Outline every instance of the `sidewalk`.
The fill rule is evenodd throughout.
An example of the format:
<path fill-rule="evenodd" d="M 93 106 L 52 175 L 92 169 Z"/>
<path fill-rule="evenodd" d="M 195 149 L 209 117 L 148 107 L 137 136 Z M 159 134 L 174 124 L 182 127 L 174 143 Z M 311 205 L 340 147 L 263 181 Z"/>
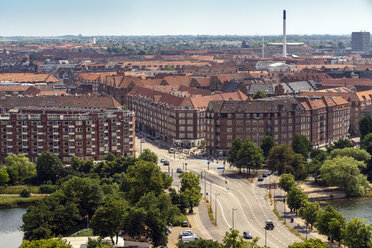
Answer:
<path fill-rule="evenodd" d="M 193 209 L 195 213 L 187 215 L 188 220 L 191 225 L 196 231 L 199 236 L 204 239 L 212 239 L 221 242 L 225 234 L 224 232 L 218 229 L 218 227 L 212 224 L 209 218 L 208 211 L 208 209 L 205 201 L 202 199 L 200 202 L 199 206 Z"/>

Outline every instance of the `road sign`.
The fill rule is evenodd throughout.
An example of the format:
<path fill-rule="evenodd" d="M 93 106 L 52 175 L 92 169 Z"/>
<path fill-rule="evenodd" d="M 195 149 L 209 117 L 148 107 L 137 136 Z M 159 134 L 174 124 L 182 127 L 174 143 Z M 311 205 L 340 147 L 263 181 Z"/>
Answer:
<path fill-rule="evenodd" d="M 224 169 L 224 167 L 217 167 L 217 169 Z"/>

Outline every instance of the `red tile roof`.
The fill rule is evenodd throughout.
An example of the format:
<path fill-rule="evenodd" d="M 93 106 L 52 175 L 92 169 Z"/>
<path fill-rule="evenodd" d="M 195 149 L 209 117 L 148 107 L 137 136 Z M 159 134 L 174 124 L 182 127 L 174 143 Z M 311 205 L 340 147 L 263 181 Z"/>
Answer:
<path fill-rule="evenodd" d="M 57 78 L 50 74 L 44 73 L 1 73 L 0 76 L 0 81 L 8 81 L 20 83 L 41 83 L 39 82 L 48 83 L 54 83 L 58 82 Z"/>

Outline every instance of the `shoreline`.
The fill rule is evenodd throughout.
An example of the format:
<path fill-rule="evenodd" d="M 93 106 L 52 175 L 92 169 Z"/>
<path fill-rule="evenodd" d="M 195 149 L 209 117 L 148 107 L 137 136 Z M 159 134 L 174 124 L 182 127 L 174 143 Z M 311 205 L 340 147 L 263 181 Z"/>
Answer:
<path fill-rule="evenodd" d="M 0 209 L 20 208 L 25 208 L 32 205 L 37 204 L 35 203 L 44 197 L 45 196 L 32 196 L 25 198 L 19 197 L 18 195 L 14 195 L 14 197 L 10 197 L 2 200 L 0 198 Z"/>

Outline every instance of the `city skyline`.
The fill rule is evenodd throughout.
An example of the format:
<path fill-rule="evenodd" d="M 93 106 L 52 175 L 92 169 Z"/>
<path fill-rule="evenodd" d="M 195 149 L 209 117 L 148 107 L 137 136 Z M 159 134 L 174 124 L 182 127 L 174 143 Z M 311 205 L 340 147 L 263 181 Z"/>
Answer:
<path fill-rule="evenodd" d="M 130 1 L 110 0 L 103 3 L 98 0 L 62 1 L 58 0 L 53 2 L 42 0 L 29 1 L 19 0 L 15 1 L 7 1 L 2 4 L 3 13 L 0 17 L 0 21 L 6 24 L 0 32 L 0 36 L 49 36 L 72 35 L 96 36 L 107 35 L 129 36 L 134 35 L 258 35 L 282 35 L 282 10 L 287 9 L 287 34 L 323 34 L 340 35 L 349 34 L 353 31 L 369 31 L 372 23 L 372 2 L 367 0 L 355 0 L 351 6 L 349 1 L 343 0 L 339 1 L 333 0 L 327 2 L 318 0 L 301 2 L 292 0 L 278 1 L 269 0 L 257 2 L 238 0 L 227 2 L 220 0 L 213 1 L 209 0 L 199 1 L 194 0 L 173 2 L 168 0 L 153 2 L 148 0 Z"/>

